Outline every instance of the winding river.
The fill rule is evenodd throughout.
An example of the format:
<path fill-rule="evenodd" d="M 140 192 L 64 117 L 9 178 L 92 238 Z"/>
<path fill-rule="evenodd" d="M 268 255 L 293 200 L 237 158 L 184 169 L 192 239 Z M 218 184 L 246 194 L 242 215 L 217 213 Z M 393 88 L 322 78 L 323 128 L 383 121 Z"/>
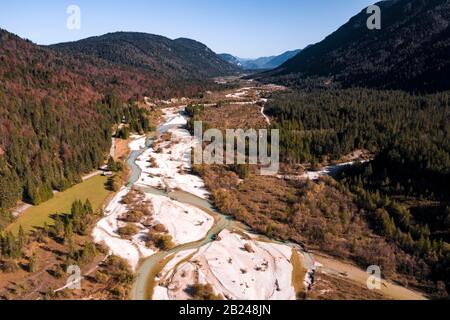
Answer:
<path fill-rule="evenodd" d="M 170 250 L 164 251 L 160 251 L 150 257 L 145 259 L 141 262 L 137 271 L 135 282 L 132 289 L 131 296 L 131 300 L 151 300 L 155 283 L 155 278 L 161 269 L 169 262 L 170 258 L 180 252 L 193 249 L 197 249 L 215 240 L 222 231 L 233 226 L 234 229 L 239 228 L 239 224 L 233 222 L 232 218 L 224 215 L 215 210 L 211 203 L 192 194 L 182 191 L 167 192 L 151 187 L 145 187 L 135 186 L 136 189 L 142 192 L 160 196 L 164 196 L 172 200 L 187 204 L 192 205 L 206 212 L 214 217 L 215 221 L 214 225 L 207 234 L 205 238 L 199 241 L 180 245 Z M 133 151 L 127 160 L 127 164 L 132 172 L 128 183 L 127 188 L 131 189 L 140 178 L 142 171 L 140 167 L 136 164 L 136 160 L 153 144 L 153 139 L 149 138 L 145 148 L 139 151 Z M 159 136 L 179 125 L 171 125 L 163 124 L 158 127 L 158 134 Z M 166 123 L 170 123 L 172 119 L 168 119 Z"/>
<path fill-rule="evenodd" d="M 153 296 L 154 290 L 158 284 L 157 279 L 159 274 L 164 268 L 178 253 L 190 250 L 200 249 L 202 247 L 215 241 L 220 233 L 225 229 L 238 232 L 251 232 L 248 228 L 233 219 L 218 212 L 209 201 L 200 198 L 190 193 L 182 191 L 165 191 L 150 187 L 144 187 L 136 185 L 140 178 L 142 171 L 140 167 L 136 164 L 137 159 L 148 149 L 152 147 L 154 140 L 148 137 L 146 147 L 141 150 L 132 152 L 128 158 L 127 163 L 131 171 L 130 177 L 127 187 L 130 191 L 133 187 L 145 193 L 166 197 L 171 200 L 194 206 L 214 217 L 215 222 L 213 226 L 202 240 L 177 246 L 170 250 L 160 251 L 149 257 L 141 260 L 136 273 L 136 278 L 129 297 L 133 300 L 151 300 Z M 312 275 L 315 271 L 316 261 L 310 253 L 304 251 L 302 247 L 297 244 L 291 243 L 282 243 L 260 235 L 258 240 L 268 242 L 290 246 L 303 254 L 304 258 L 304 268 L 310 271 L 308 273 L 312 280 Z M 408 298 L 417 299 L 424 298 L 420 294 L 397 285 L 386 282 L 385 294 L 395 299 L 401 299 Z M 179 126 L 179 124 L 170 124 L 174 118 L 169 118 L 166 122 L 158 127 L 158 135 L 160 136 L 170 130 Z M 347 270 L 350 266 L 343 264 L 334 270 Z M 350 272 L 350 278 L 359 282 L 357 278 L 353 279 Z"/>
<path fill-rule="evenodd" d="M 152 300 L 154 289 L 158 284 L 157 279 L 159 274 L 163 269 L 178 253 L 190 250 L 200 249 L 202 247 L 215 241 L 217 237 L 223 230 L 251 232 L 247 227 L 228 216 L 223 215 L 215 209 L 211 202 L 184 191 L 166 191 L 151 187 L 144 187 L 136 185 L 140 178 L 142 173 L 141 169 L 136 162 L 138 158 L 152 146 L 154 141 L 151 137 L 146 140 L 146 147 L 141 150 L 132 152 L 127 160 L 127 164 L 131 171 L 131 174 L 127 186 L 130 191 L 133 187 L 142 192 L 165 197 L 171 200 L 194 206 L 213 216 L 215 221 L 213 226 L 202 240 L 177 246 L 170 250 L 160 251 L 149 257 L 141 260 L 136 273 L 136 278 L 129 297 L 133 300 Z M 304 266 L 308 271 L 309 276 L 313 275 L 316 265 L 316 261 L 312 255 L 304 250 L 300 245 L 292 243 L 281 243 L 263 236 L 258 238 L 263 241 L 290 246 L 303 254 L 304 258 Z M 158 126 L 157 133 L 159 137 L 171 129 L 176 129 L 179 125 L 172 121 L 178 116 L 174 116 L 165 120 L 166 122 Z M 421 297 L 412 291 L 394 284 L 388 284 L 389 288 L 402 291 L 397 295 L 392 295 L 392 297 L 401 299 L 412 294 L 414 298 Z M 314 179 L 316 175 L 329 175 L 333 168 L 332 166 L 322 172 L 314 173 L 312 177 Z M 336 269 L 337 270 L 345 269 L 349 265 L 345 265 Z M 178 113 L 185 117 L 184 110 L 180 110 Z M 334 166 L 337 168 L 341 166 Z"/>
<path fill-rule="evenodd" d="M 198 249 L 216 240 L 218 235 L 225 229 L 236 231 L 249 231 L 246 227 L 229 216 L 226 216 L 215 210 L 211 202 L 200 198 L 192 194 L 182 191 L 168 192 L 151 187 L 134 186 L 141 176 L 142 170 L 136 163 L 137 160 L 147 149 L 152 147 L 154 140 L 149 138 L 144 149 L 137 151 L 133 151 L 126 162 L 132 172 L 127 186 L 130 190 L 133 187 L 142 192 L 165 197 L 182 203 L 192 205 L 202 210 L 215 218 L 215 222 L 213 226 L 209 231 L 204 239 L 194 242 L 180 245 L 170 250 L 160 251 L 149 257 L 141 261 L 136 273 L 136 278 L 131 293 L 131 300 L 151 300 L 152 298 L 154 289 L 157 284 L 156 277 L 168 262 L 177 254 L 187 250 Z M 174 118 L 170 118 L 164 123 L 159 126 L 157 132 L 159 136 L 178 126 L 177 124 L 169 125 Z M 288 244 L 305 254 L 305 267 L 310 270 L 314 264 L 313 257 L 304 252 L 301 247 L 295 244 Z M 265 237 L 260 237 L 265 241 L 281 244 Z"/>

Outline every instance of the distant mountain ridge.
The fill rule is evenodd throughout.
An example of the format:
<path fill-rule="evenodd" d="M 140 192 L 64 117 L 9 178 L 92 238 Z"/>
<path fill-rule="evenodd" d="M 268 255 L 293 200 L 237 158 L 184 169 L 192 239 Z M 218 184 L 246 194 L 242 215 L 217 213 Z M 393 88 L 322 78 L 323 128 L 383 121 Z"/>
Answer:
<path fill-rule="evenodd" d="M 355 16 L 324 40 L 306 49 L 273 71 L 261 74 L 259 78 L 272 82 L 297 83 L 309 78 L 328 78 L 327 82 L 338 82 L 345 86 L 360 86 L 384 89 L 402 89 L 414 91 L 433 91 L 450 89 L 450 21 L 450 0 L 393 0 L 378 2 L 382 15 L 382 30 L 368 30 L 366 23 L 369 16 L 365 9 Z"/>
<path fill-rule="evenodd" d="M 96 37 L 92 37 L 78 41 L 55 44 L 48 47 L 66 53 L 87 55 L 98 58 L 117 64 L 135 67 L 163 74 L 170 77 L 195 78 L 215 77 L 216 76 L 233 74 L 240 71 L 235 65 L 227 62 L 222 59 L 210 49 L 203 44 L 194 40 L 183 38 L 172 40 L 162 36 L 144 33 L 132 32 L 115 32 Z"/>
<path fill-rule="evenodd" d="M 298 50 L 288 51 L 280 55 L 276 56 L 262 57 L 255 59 L 249 59 L 241 58 L 234 56 L 230 54 L 219 54 L 220 57 L 226 61 L 239 67 L 246 70 L 268 70 L 276 68 L 280 66 L 288 60 L 300 53 L 301 51 L 299 48 Z"/>
<path fill-rule="evenodd" d="M 237 57 L 230 54 L 222 53 L 224 54 L 218 54 L 222 59 L 230 63 L 239 67 L 243 67 L 242 62 L 241 64 L 242 59 Z"/>

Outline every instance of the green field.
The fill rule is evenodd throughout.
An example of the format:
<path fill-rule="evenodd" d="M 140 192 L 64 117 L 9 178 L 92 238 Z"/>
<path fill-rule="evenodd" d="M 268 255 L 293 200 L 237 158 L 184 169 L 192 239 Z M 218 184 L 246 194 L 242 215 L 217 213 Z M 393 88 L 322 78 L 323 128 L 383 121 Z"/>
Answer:
<path fill-rule="evenodd" d="M 70 212 L 71 206 L 74 201 L 79 200 L 85 202 L 88 198 L 93 205 L 94 210 L 100 210 L 110 192 L 105 188 L 105 184 L 108 178 L 101 176 L 95 176 L 63 192 L 55 194 L 54 198 L 37 206 L 32 207 L 25 211 L 17 220 L 7 227 L 7 230 L 17 234 L 21 224 L 26 233 L 32 230 L 35 227 L 42 227 L 46 223 L 51 225 L 53 222 L 51 216 L 56 213 L 66 213 Z"/>

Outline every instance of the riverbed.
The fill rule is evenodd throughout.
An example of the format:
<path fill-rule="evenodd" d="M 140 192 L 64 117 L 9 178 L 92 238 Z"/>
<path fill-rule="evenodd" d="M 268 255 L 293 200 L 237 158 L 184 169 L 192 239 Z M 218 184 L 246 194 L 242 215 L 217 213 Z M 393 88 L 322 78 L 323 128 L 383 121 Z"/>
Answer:
<path fill-rule="evenodd" d="M 311 255 L 298 245 L 290 243 L 280 243 L 255 234 L 239 223 L 217 211 L 209 200 L 209 195 L 201 178 L 190 174 L 191 164 L 190 160 L 191 150 L 196 142 L 184 128 L 187 122 L 184 105 L 179 107 L 164 109 L 164 121 L 158 128 L 158 136 L 156 140 L 141 136 L 135 136 L 130 144 L 131 154 L 127 162 L 131 172 L 130 180 L 127 185 L 108 206 L 105 216 L 94 231 L 95 241 L 105 243 L 113 253 L 127 260 L 134 271 L 136 278 L 130 295 L 132 300 L 183 300 L 191 298 L 189 291 L 193 284 L 209 284 L 216 295 L 224 299 L 237 300 L 271 300 L 293 300 L 313 285 L 315 269 L 324 269 Z M 157 251 L 147 248 L 144 239 L 149 230 L 146 226 L 138 224 L 139 234 L 130 239 L 123 239 L 117 233 L 117 228 L 121 226 L 120 216 L 127 211 L 127 206 L 120 203 L 121 199 L 133 189 L 145 194 L 143 198 L 153 204 L 154 218 L 166 226 L 175 243 L 173 249 Z M 170 132 L 172 139 L 160 138 Z M 350 279 L 361 283 L 360 279 L 349 276 Z M 302 278 L 299 282 L 298 274 L 302 274 Z"/>
<path fill-rule="evenodd" d="M 127 163 L 131 171 L 130 179 L 126 187 L 118 193 L 105 210 L 106 215 L 98 224 L 93 233 L 94 239 L 107 245 L 111 252 L 127 260 L 137 275 L 130 297 L 135 300 L 162 299 L 189 299 L 186 288 L 197 283 L 210 284 L 217 295 L 227 299 L 296 299 L 296 293 L 292 281 L 293 267 L 291 263 L 292 246 L 260 239 L 251 233 L 241 224 L 215 210 L 209 199 L 209 195 L 201 178 L 190 174 L 191 165 L 190 156 L 192 147 L 197 143 L 184 128 L 187 123 L 187 118 L 184 112 L 185 106 L 165 109 L 163 122 L 158 128 L 158 137 L 170 132 L 172 137 L 170 141 L 160 139 L 154 140 L 140 136 L 134 136 L 130 145 L 131 153 Z M 117 232 L 118 228 L 122 226 L 121 216 L 128 209 L 121 201 L 133 188 L 145 194 L 145 199 L 153 204 L 154 219 L 166 226 L 175 243 L 175 247 L 170 250 L 155 251 L 146 247 L 143 239 L 148 231 L 148 227 L 138 224 L 139 234 L 129 239 L 121 238 Z M 313 265 L 312 259 L 303 259 L 309 262 L 311 269 Z M 300 247 L 296 246 L 299 254 L 303 254 Z M 189 270 L 189 276 L 185 276 Z"/>

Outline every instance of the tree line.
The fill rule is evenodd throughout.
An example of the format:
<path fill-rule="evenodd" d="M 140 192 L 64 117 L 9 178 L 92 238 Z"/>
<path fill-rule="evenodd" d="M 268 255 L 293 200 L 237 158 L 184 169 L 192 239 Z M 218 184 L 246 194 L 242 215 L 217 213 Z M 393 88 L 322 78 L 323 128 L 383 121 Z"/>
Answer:
<path fill-rule="evenodd" d="M 66 259 L 68 264 L 74 262 L 82 265 L 91 262 L 97 253 L 96 246 L 90 242 L 84 244 L 81 248 L 77 249 L 75 243 L 74 238 L 76 235 L 85 236 L 89 234 L 96 218 L 96 214 L 93 209 L 91 204 L 88 199 L 84 204 L 80 201 L 75 201 L 72 205 L 70 213 L 62 215 L 56 214 L 54 218 L 54 225 L 45 225 L 43 229 L 36 230 L 29 235 L 25 233 L 21 226 L 17 235 L 11 232 L 0 232 L 0 264 L 3 266 L 0 271 L 7 272 L 15 272 L 18 268 L 17 263 L 20 259 L 27 258 L 29 263 L 28 272 L 34 272 L 36 261 L 36 257 L 32 256 L 26 257 L 24 251 L 27 245 L 33 241 L 39 241 L 46 235 L 51 237 L 61 243 L 64 243 L 68 249 Z"/>
<path fill-rule="evenodd" d="M 75 104 L 69 110 L 65 110 L 47 100 L 40 103 L 30 100 L 14 102 L 15 104 L 2 120 L 3 126 L 8 125 L 8 130 L 2 132 L 1 138 L 5 147 L 5 154 L 0 157 L 0 208 L 5 209 L 12 207 L 19 198 L 28 203 L 36 205 L 53 197 L 53 190 L 63 191 L 81 180 L 81 175 L 90 172 L 104 163 L 106 154 L 111 145 L 112 125 L 124 122 L 131 131 L 143 133 L 149 131 L 151 127 L 148 117 L 148 111 L 138 107 L 133 103 L 124 104 L 115 95 L 107 95 L 104 99 L 85 107 Z M 4 105 L 0 94 L 0 109 Z"/>
<path fill-rule="evenodd" d="M 289 163 L 320 162 L 327 157 L 334 161 L 357 149 L 366 149 L 380 156 L 380 161 L 391 164 L 392 171 L 417 181 L 414 188 L 435 189 L 436 195 L 445 192 L 448 197 L 450 170 L 450 97 L 448 92 L 426 95 L 415 95 L 399 91 L 379 91 L 367 89 L 326 90 L 312 89 L 311 90 L 293 91 L 275 96 L 268 104 L 266 112 L 278 120 L 273 127 L 280 129 L 281 151 L 283 160 Z"/>
<path fill-rule="evenodd" d="M 424 95 L 417 95 L 399 91 L 383 91 L 355 88 L 351 89 L 308 89 L 276 95 L 267 107 L 266 112 L 277 119 L 274 127 L 280 129 L 282 158 L 285 163 L 320 163 L 326 160 L 336 160 L 358 149 L 366 149 L 376 155 L 373 161 L 346 169 L 336 177 L 344 189 L 354 194 L 354 202 L 362 212 L 362 216 L 374 232 L 416 259 L 416 266 L 422 265 L 420 275 L 414 275 L 419 279 L 431 279 L 450 288 L 448 267 L 450 260 L 448 246 L 450 231 L 450 121 L 449 92 Z M 411 275 L 411 266 L 405 266 L 398 271 Z"/>

